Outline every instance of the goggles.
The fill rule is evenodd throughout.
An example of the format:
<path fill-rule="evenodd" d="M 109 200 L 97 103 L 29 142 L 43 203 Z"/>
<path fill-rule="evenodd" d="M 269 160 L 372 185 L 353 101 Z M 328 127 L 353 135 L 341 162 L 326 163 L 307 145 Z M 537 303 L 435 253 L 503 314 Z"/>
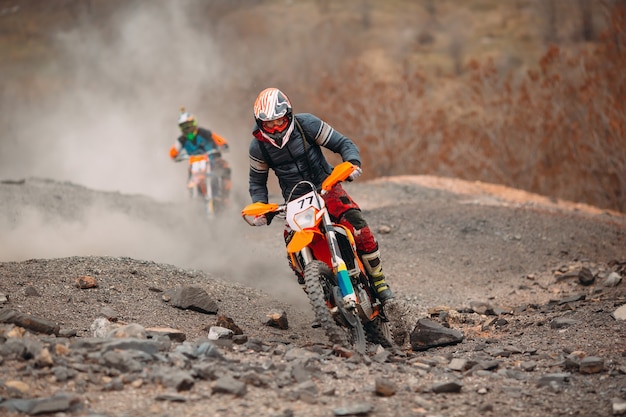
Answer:
<path fill-rule="evenodd" d="M 193 122 L 186 122 L 182 124 L 180 124 L 180 128 L 183 133 L 188 134 L 186 133 L 191 133 L 195 131 L 196 127 Z"/>
<path fill-rule="evenodd" d="M 263 130 L 267 133 L 271 134 L 280 133 L 284 131 L 288 127 L 289 121 L 288 115 L 274 120 L 266 121 L 262 121 L 261 125 Z"/>

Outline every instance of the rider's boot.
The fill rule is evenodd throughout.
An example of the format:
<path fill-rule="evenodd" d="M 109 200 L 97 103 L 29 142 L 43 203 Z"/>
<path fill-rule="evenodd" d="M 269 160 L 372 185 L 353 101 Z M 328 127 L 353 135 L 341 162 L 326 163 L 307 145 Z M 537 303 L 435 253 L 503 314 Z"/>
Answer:
<path fill-rule="evenodd" d="M 382 264 L 379 249 L 371 253 L 361 255 L 361 259 L 366 270 L 367 274 L 379 300 L 380 300 L 383 305 L 395 298 L 394 295 L 389 286 L 385 280 L 385 276 L 382 270 Z"/>
<path fill-rule="evenodd" d="M 201 183 L 200 181 L 199 188 L 200 192 L 204 199 L 208 199 L 209 197 L 207 191 L 207 186 L 205 182 L 203 180 Z"/>
<path fill-rule="evenodd" d="M 305 281 L 303 274 L 296 270 L 296 269 L 290 261 L 289 263 L 291 268 L 293 271 L 297 279 L 298 283 L 301 287 L 306 294 L 307 292 Z"/>
<path fill-rule="evenodd" d="M 298 283 L 301 287 L 304 292 L 307 293 L 307 290 L 304 278 L 302 275 L 296 272 L 295 271 L 296 278 L 297 276 Z"/>
<path fill-rule="evenodd" d="M 230 197 L 230 192 L 232 185 L 232 181 L 230 177 L 223 177 L 222 180 L 222 184 L 221 195 L 222 203 L 226 206 L 230 204 L 229 195 Z"/>
<path fill-rule="evenodd" d="M 223 188 L 222 191 L 225 196 L 228 196 L 232 187 L 232 181 L 230 177 L 223 177 L 222 180 L 222 184 Z"/>
<path fill-rule="evenodd" d="M 307 291 L 305 283 L 305 280 L 302 272 L 298 271 L 298 269 L 293 264 L 290 256 L 287 256 L 289 266 L 294 273 L 297 279 L 298 283 L 306 294 Z"/>

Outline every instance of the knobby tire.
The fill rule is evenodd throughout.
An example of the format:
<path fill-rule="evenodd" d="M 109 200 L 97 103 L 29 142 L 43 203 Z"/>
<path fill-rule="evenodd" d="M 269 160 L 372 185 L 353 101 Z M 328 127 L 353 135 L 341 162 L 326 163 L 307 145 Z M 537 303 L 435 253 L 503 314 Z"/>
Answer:
<path fill-rule="evenodd" d="M 365 353 L 365 345 L 364 330 L 359 319 L 355 317 L 357 328 L 350 328 L 338 325 L 326 303 L 326 299 L 322 282 L 328 283 L 329 289 L 334 281 L 334 275 L 330 269 L 325 263 L 316 260 L 306 265 L 304 272 L 305 283 L 308 297 L 316 318 L 332 344 L 336 344 L 348 349 L 354 349 L 361 353 Z"/>

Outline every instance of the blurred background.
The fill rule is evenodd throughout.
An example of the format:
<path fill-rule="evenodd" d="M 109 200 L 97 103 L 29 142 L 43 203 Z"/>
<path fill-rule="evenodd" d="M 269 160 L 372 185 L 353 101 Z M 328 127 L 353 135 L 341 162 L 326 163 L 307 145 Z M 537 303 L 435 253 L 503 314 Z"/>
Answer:
<path fill-rule="evenodd" d="M 39 176 L 84 185 L 95 189 L 143 194 L 166 201 L 185 198 L 185 166 L 170 162 L 167 151 L 178 135 L 177 117 L 181 105 L 198 116 L 199 123 L 229 140 L 235 192 L 247 199 L 247 151 L 253 124 L 252 105 L 258 92 L 269 86 L 279 87 L 290 96 L 295 111 L 316 113 L 358 144 L 363 154 L 365 178 L 424 173 L 501 184 L 626 213 L 626 23 L 623 0 L 244 0 L 0 0 L 0 180 Z"/>

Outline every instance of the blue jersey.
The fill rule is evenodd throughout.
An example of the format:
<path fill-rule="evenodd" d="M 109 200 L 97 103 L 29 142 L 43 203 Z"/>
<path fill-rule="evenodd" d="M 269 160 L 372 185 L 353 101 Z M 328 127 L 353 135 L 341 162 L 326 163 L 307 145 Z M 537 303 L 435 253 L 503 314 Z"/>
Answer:
<path fill-rule="evenodd" d="M 185 150 L 189 155 L 197 155 L 206 153 L 212 150 L 219 150 L 218 146 L 213 139 L 213 135 L 211 131 L 203 128 L 198 128 L 198 132 L 193 140 L 189 140 L 186 136 L 183 135 L 179 136 L 178 141 L 180 144 L 181 148 Z"/>

